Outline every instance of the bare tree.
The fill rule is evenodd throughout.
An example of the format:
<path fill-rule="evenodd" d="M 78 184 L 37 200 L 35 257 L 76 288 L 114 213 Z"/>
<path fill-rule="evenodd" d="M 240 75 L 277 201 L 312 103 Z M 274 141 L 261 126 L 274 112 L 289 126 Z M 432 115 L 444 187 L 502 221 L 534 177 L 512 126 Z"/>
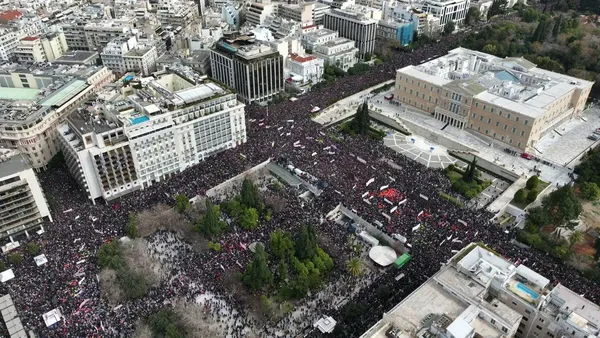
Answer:
<path fill-rule="evenodd" d="M 133 338 L 145 338 L 152 337 L 153 335 L 150 326 L 140 319 L 136 322 L 136 329 L 134 333 Z"/>
<path fill-rule="evenodd" d="M 118 284 L 116 271 L 112 269 L 102 269 L 99 274 L 99 279 L 101 295 L 107 299 L 111 305 L 116 305 L 123 301 L 124 295 Z"/>
<path fill-rule="evenodd" d="M 264 201 L 266 205 L 270 207 L 273 211 L 273 213 L 278 213 L 285 209 L 287 205 L 287 200 L 280 196 L 279 196 L 272 194 L 266 194 L 264 198 Z"/>
<path fill-rule="evenodd" d="M 124 245 L 123 253 L 125 262 L 129 270 L 144 277 L 149 287 L 154 287 L 159 285 L 166 275 L 165 269 L 158 259 L 153 258 L 150 253 L 148 247 L 148 242 L 144 239 L 138 238 Z"/>
<path fill-rule="evenodd" d="M 137 215 L 138 221 L 138 233 L 140 237 L 146 237 L 160 230 L 172 230 L 178 232 L 182 231 L 189 226 L 183 216 L 167 205 L 163 204 L 158 204 L 151 209 L 144 211 Z"/>

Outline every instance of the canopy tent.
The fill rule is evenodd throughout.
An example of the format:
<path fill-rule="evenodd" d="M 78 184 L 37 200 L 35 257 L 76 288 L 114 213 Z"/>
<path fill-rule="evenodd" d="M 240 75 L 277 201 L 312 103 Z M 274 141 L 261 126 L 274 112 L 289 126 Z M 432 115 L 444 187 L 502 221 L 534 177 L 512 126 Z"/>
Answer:
<path fill-rule="evenodd" d="M 34 256 L 34 260 L 37 266 L 40 266 L 46 264 L 48 261 L 45 255 L 46 254 L 42 254 L 35 257 Z"/>
<path fill-rule="evenodd" d="M 400 268 L 404 266 L 408 261 L 410 261 L 411 256 L 405 253 L 395 260 L 394 264 L 396 268 Z"/>
<path fill-rule="evenodd" d="M 56 308 L 42 315 L 44 321 L 47 327 L 49 327 L 57 323 L 62 320 L 62 315 L 59 309 Z"/>
<path fill-rule="evenodd" d="M 394 249 L 388 246 L 373 246 L 369 252 L 369 257 L 375 262 L 379 265 L 384 267 L 392 264 L 397 259 L 397 255 Z"/>
<path fill-rule="evenodd" d="M 15 276 L 12 269 L 8 269 L 0 273 L 0 282 L 4 283 L 14 278 Z"/>

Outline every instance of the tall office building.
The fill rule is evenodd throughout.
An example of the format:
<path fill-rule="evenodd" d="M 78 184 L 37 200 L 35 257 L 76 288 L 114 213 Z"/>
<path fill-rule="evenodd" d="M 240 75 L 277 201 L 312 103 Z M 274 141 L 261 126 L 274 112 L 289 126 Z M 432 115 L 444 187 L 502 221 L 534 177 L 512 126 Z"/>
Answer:
<path fill-rule="evenodd" d="M 283 58 L 271 45 L 256 41 L 252 36 L 242 35 L 222 38 L 211 52 L 211 69 L 214 78 L 236 89 L 239 99 L 247 103 L 268 101 L 275 95 L 284 90 Z"/>
<path fill-rule="evenodd" d="M 0 163 L 0 238 L 12 236 L 25 232 L 28 237 L 29 235 L 28 231 L 39 229 L 43 229 L 43 224 L 45 220 L 53 221 L 46 200 L 36 175 L 28 163 L 28 159 L 21 155 L 16 155 Z"/>
<path fill-rule="evenodd" d="M 324 15 L 323 20 L 323 25 L 325 28 L 339 32 L 339 36 L 355 41 L 354 42 L 359 51 L 359 58 L 363 60 L 366 54 L 372 54 L 375 49 L 377 30 L 377 21 L 371 18 L 371 14 L 364 8 L 360 6 L 356 6 L 351 9 L 333 9 Z"/>
<path fill-rule="evenodd" d="M 595 304 L 560 284 L 553 285 L 548 279 L 524 265 L 511 262 L 481 245 L 473 243 L 459 252 L 433 276 L 392 309 L 384 314 L 382 319 L 361 336 L 361 338 L 394 338 L 399 337 L 462 338 L 484 337 L 489 338 L 555 338 L 564 337 L 574 338 L 597 337 L 600 333 L 600 308 Z"/>
<path fill-rule="evenodd" d="M 424 12 L 431 14 L 440 19 L 440 25 L 443 27 L 447 22 L 452 21 L 457 25 L 462 24 L 470 6 L 470 0 L 424 0 L 422 8 Z"/>
<path fill-rule="evenodd" d="M 100 93 L 90 109 L 74 112 L 58 128 L 63 152 L 70 172 L 92 201 L 98 198 L 110 200 L 153 184 L 194 165 L 214 154 L 246 142 L 246 133 L 243 104 L 237 101 L 235 94 L 222 86 L 194 72 L 188 67 L 172 65 L 166 71 L 154 73 L 152 77 L 137 78 L 132 75 L 127 75 Z"/>

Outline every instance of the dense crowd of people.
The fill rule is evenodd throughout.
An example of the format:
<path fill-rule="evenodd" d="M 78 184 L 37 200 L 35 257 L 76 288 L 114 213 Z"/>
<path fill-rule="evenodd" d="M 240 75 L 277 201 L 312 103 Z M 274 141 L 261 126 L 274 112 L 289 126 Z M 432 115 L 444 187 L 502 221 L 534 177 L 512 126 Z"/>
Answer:
<path fill-rule="evenodd" d="M 344 258 L 335 256 L 334 252 L 343 251 L 346 244 L 342 239 L 347 230 L 331 221 L 323 221 L 326 214 L 340 203 L 373 224 L 382 224 L 382 229 L 389 234 L 399 233 L 409 239 L 413 259 L 406 268 L 402 287 L 385 299 L 373 295 L 377 286 L 394 284 L 393 272 L 374 274 L 353 299 L 346 299 L 345 304 L 360 303 L 371 307 L 357 321 L 339 323 L 344 326 L 339 336 L 358 336 L 403 297 L 430 276 L 456 251 L 471 241 L 482 241 L 510 259 L 518 260 L 596 302 L 600 301 L 600 289 L 577 272 L 548 256 L 514 246 L 510 241 L 512 237 L 491 221 L 493 215 L 485 211 L 457 207 L 438 196 L 439 190 L 451 194 L 449 183 L 438 170 L 426 168 L 366 137 L 351 137 L 338 134 L 336 129 L 323 129 L 308 118 L 314 106 L 320 107 L 395 77 L 396 69 L 440 55 L 457 46 L 459 35 L 454 35 L 434 44 L 410 52 L 396 53 L 390 61 L 376 66 L 367 74 L 340 78 L 328 87 L 308 94 L 293 102 L 285 102 L 265 108 L 253 105 L 246 107 L 248 142 L 220 153 L 185 171 L 150 187 L 107 203 L 91 204 L 64 168 L 52 168 L 39 175 L 45 193 L 57 201 L 53 214 L 54 222 L 45 224 L 45 233 L 20 242 L 25 261 L 13 268 L 16 278 L 0 286 L 0 294 L 11 293 L 23 324 L 43 337 L 131 337 L 138 319 L 146 317 L 177 297 L 201 301 L 217 322 L 217 327 L 229 337 L 258 336 L 262 337 L 291 336 L 311 328 L 314 319 L 324 314 L 342 318 L 346 308 L 332 298 L 351 298 L 341 290 L 330 293 L 316 293 L 277 323 L 264 327 L 227 290 L 227 276 L 230 271 L 240 271 L 253 258 L 247 247 L 252 242 L 267 242 L 269 233 L 278 228 L 295 233 L 301 223 L 311 223 L 329 239 L 331 248 L 325 248 L 341 267 L 334 271 L 330 281 L 349 279 L 343 270 Z M 237 229 L 226 234 L 220 239 L 222 251 L 196 252 L 182 239 L 162 230 L 149 237 L 150 251 L 167 269 L 168 277 L 143 298 L 112 307 L 100 294 L 96 256 L 99 246 L 121 236 L 130 212 L 140 212 L 160 203 L 174 205 L 173 196 L 181 193 L 189 197 L 205 194 L 207 190 L 269 158 L 283 158 L 292 165 L 327 183 L 321 195 L 311 200 L 299 202 L 296 195 L 287 195 L 288 205 L 261 228 L 251 231 Z M 27 241 L 37 241 L 49 262 L 38 267 L 25 249 Z M 55 308 L 60 309 L 63 315 L 61 322 L 47 329 L 41 315 Z"/>

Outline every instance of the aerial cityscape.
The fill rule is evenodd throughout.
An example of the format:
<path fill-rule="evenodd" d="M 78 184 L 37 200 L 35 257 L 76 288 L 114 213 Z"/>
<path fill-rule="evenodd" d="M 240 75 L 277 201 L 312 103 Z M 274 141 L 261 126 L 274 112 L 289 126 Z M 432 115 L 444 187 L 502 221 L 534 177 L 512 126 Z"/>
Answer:
<path fill-rule="evenodd" d="M 0 7 L 0 248 L 0 337 L 269 338 L 321 337 L 358 338 L 600 338 L 600 46 L 600 0 L 206 0 L 2 0 Z"/>

